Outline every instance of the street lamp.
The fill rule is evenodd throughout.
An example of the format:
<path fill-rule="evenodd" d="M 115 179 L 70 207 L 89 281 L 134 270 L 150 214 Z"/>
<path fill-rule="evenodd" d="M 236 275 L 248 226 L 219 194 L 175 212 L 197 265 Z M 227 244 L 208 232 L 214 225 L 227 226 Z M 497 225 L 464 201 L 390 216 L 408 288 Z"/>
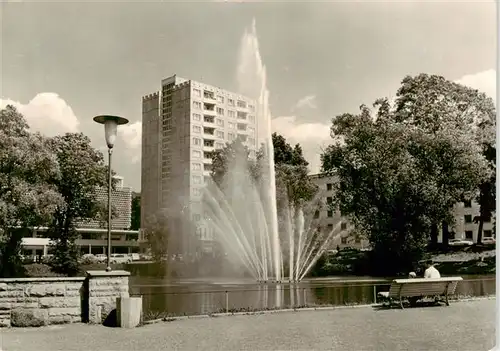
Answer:
<path fill-rule="evenodd" d="M 127 124 L 128 120 L 125 118 L 117 116 L 105 115 L 100 115 L 93 118 L 94 121 L 100 124 L 104 124 L 105 134 L 105 138 L 108 148 L 108 214 L 107 237 L 107 266 L 106 271 L 111 271 L 110 261 L 111 251 L 111 222 L 112 218 L 111 203 L 112 177 L 111 165 L 112 155 L 112 150 L 116 139 L 117 133 L 117 126 Z"/>

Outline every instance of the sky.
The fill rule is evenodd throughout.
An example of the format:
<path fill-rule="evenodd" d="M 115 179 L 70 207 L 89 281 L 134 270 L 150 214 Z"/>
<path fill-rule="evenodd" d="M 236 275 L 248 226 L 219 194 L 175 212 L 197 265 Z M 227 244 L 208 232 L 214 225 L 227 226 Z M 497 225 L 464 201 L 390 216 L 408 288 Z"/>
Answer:
<path fill-rule="evenodd" d="M 89 136 L 96 148 L 106 151 L 103 127 L 92 121 L 93 115 L 112 114 L 127 117 L 131 123 L 120 127 L 112 167 L 125 178 L 125 184 L 140 191 L 141 97 L 160 89 L 161 79 L 174 74 L 235 91 L 240 43 L 243 34 L 255 18 L 261 56 L 266 68 L 274 130 L 283 135 L 292 143 L 301 143 L 313 173 L 319 171 L 319 153 L 330 142 L 329 129 L 332 117 L 345 112 L 357 112 L 361 104 L 371 105 L 378 97 L 393 97 L 404 76 L 422 73 L 437 74 L 480 90 L 494 98 L 496 94 L 496 7 L 494 1 L 474 2 L 446 1 L 437 2 L 419 1 L 309 2 L 250 2 L 220 1 L 174 2 L 66 1 L 62 2 L 22 1 L 0 3 L 1 62 L 0 108 L 12 103 L 22 112 L 33 130 L 51 136 L 67 132 L 82 132 Z"/>

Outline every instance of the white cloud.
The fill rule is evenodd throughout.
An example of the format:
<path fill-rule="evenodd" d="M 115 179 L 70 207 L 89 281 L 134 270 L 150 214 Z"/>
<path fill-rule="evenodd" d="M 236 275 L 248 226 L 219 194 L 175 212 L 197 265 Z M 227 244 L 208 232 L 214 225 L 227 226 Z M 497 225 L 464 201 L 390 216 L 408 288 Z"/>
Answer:
<path fill-rule="evenodd" d="M 316 101 L 316 96 L 314 95 L 308 95 L 302 98 L 293 106 L 292 111 L 303 108 L 308 108 L 315 109 L 317 108 Z"/>
<path fill-rule="evenodd" d="M 125 148 L 131 156 L 131 162 L 136 163 L 140 162 L 141 158 L 142 129 L 142 121 L 138 121 L 133 123 L 121 126 L 118 129 L 118 134 L 125 144 Z"/>
<path fill-rule="evenodd" d="M 299 143 L 302 147 L 304 156 L 310 164 L 309 166 L 311 173 L 318 173 L 321 167 L 320 160 L 320 155 L 324 147 L 328 146 L 331 139 L 330 136 L 330 124 L 318 123 L 298 123 L 296 116 L 283 116 L 272 119 L 272 130 L 282 135 L 293 145 Z"/>
<path fill-rule="evenodd" d="M 45 92 L 38 94 L 26 104 L 8 99 L 0 99 L 0 108 L 5 108 L 6 105 L 12 105 L 17 108 L 20 113 L 25 117 L 32 131 L 36 131 L 49 136 L 53 136 L 69 132 L 78 132 L 79 122 L 71 107 L 56 93 Z"/>
<path fill-rule="evenodd" d="M 496 70 L 490 68 L 490 70 L 479 72 L 475 74 L 466 75 L 455 81 L 457 83 L 471 87 L 485 93 L 485 94 L 489 96 L 496 102 L 496 96 L 497 98 L 496 89 Z"/>

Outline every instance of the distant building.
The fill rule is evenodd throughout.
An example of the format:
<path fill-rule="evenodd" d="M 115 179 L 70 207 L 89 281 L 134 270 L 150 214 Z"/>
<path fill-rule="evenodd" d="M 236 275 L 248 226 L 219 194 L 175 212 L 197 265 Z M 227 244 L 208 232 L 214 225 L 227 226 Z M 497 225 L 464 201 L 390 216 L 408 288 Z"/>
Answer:
<path fill-rule="evenodd" d="M 211 249 L 213 236 L 209 228 L 203 225 L 204 212 L 201 201 L 201 189 L 210 175 L 213 150 L 222 149 L 228 143 L 239 137 L 250 150 L 250 157 L 255 154 L 258 147 L 257 135 L 256 102 L 248 97 L 206 84 L 174 76 L 161 80 L 161 91 L 142 97 L 142 158 L 141 181 L 141 228 L 148 228 L 148 216 L 164 212 L 169 217 L 170 244 L 171 250 L 179 252 L 189 252 L 191 232 L 195 231 L 196 237 L 206 251 Z"/>
<path fill-rule="evenodd" d="M 116 212 L 116 216 L 112 220 L 112 229 L 123 229 L 128 230 L 131 225 L 131 215 L 132 189 L 129 187 L 124 187 L 124 179 L 120 176 L 114 176 L 115 181 L 116 183 L 115 190 L 112 190 L 111 198 L 112 208 Z M 107 216 L 104 221 L 95 219 L 88 220 L 80 220 L 77 224 L 77 228 L 107 228 Z M 97 200 L 107 206 L 108 192 L 108 188 L 98 188 L 96 191 Z"/>
<path fill-rule="evenodd" d="M 112 227 L 111 236 L 113 253 L 128 253 L 137 252 L 139 248 L 138 239 L 139 232 L 135 231 L 129 230 L 131 223 L 131 208 L 132 192 L 131 188 L 123 186 L 123 177 L 115 176 L 116 185 L 116 189 L 112 191 L 111 202 L 115 212 L 115 217 L 112 221 Z M 79 234 L 79 239 L 76 240 L 76 245 L 79 246 L 82 253 L 105 254 L 107 246 L 107 217 L 101 220 L 79 220 L 76 225 L 76 230 Z M 48 253 L 50 246 L 49 240 L 46 236 L 47 227 L 37 227 L 26 233 L 23 239 L 23 254 L 40 256 Z M 107 188 L 98 188 L 96 191 L 97 200 L 107 205 L 107 199 L 108 193 Z"/>
<path fill-rule="evenodd" d="M 455 218 L 455 224 L 449 228 L 450 234 L 450 238 L 463 239 L 471 240 L 476 243 L 477 241 L 478 228 L 479 224 L 474 222 L 474 218 L 479 215 L 480 205 L 474 201 L 468 201 L 462 202 L 456 204 L 453 210 Z M 496 235 L 493 231 L 493 222 L 491 217 L 483 222 L 483 238 L 488 237 L 493 237 Z M 442 243 L 442 236 L 440 231 L 438 241 Z"/>
<path fill-rule="evenodd" d="M 321 200 L 322 206 L 316 212 L 314 216 L 319 219 L 319 226 L 324 231 L 329 231 L 336 229 L 341 234 L 330 243 L 329 248 L 332 249 L 350 247 L 362 249 L 369 247 L 369 241 L 356 235 L 355 229 L 346 217 L 342 216 L 338 210 L 336 211 L 332 210 L 329 205 L 333 200 L 334 178 L 320 174 L 310 175 L 310 179 L 319 187 L 319 192 L 324 195 Z"/>
<path fill-rule="evenodd" d="M 478 224 L 474 222 L 474 217 L 479 215 L 479 205 L 473 201 L 469 201 L 464 203 L 462 202 L 456 204 L 454 208 L 455 220 L 455 224 L 449 228 L 450 234 L 450 238 L 465 239 L 471 240 L 477 242 Z M 345 247 L 351 247 L 364 248 L 368 246 L 369 242 L 363 239 L 357 238 L 355 229 L 351 227 L 347 218 L 341 216 L 339 212 L 330 210 L 327 205 L 319 211 L 320 225 L 329 229 L 332 228 L 340 222 L 340 228 L 346 230 L 337 241 L 332 242 L 332 247 L 338 244 L 340 248 Z M 323 193 L 323 204 L 327 204 L 332 201 L 333 193 L 333 185 L 335 181 L 334 177 L 317 174 L 310 176 L 311 180 L 319 187 L 319 191 Z M 494 236 L 492 219 L 487 219 L 483 225 L 483 237 L 490 237 Z M 438 242 L 442 242 L 442 234 L 440 230 L 438 238 Z"/>

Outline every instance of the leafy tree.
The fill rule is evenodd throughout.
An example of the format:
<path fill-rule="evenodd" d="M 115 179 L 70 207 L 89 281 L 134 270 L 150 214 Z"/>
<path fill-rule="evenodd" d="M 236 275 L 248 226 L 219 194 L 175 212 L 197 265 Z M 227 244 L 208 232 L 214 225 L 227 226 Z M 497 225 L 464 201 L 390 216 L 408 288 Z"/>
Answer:
<path fill-rule="evenodd" d="M 284 137 L 276 133 L 272 133 L 272 137 L 276 175 L 277 198 L 278 207 L 282 208 L 289 203 L 296 205 L 300 205 L 311 200 L 318 191 L 318 187 L 309 179 L 308 175 L 309 171 L 308 167 L 308 163 L 303 156 L 300 144 L 296 144 L 293 148 Z"/>
<path fill-rule="evenodd" d="M 134 192 L 132 196 L 131 213 L 131 230 L 138 230 L 140 229 L 141 207 L 141 195 L 140 193 L 136 193 Z"/>
<path fill-rule="evenodd" d="M 414 77 L 408 76 L 403 79 L 402 84 L 397 93 L 394 115 L 394 120 L 420 126 L 430 133 L 434 133 L 442 128 L 443 123 L 456 123 L 470 127 L 469 131 L 473 136 L 474 141 L 480 145 L 484 156 L 490 164 L 490 169 L 493 175 L 480 184 L 475 196 L 480 205 L 480 214 L 475 220 L 479 222 L 478 235 L 478 243 L 481 243 L 483 221 L 490 217 L 495 208 L 495 189 L 494 185 L 496 181 L 494 174 L 495 170 L 495 131 L 496 113 L 493 100 L 477 90 L 447 80 L 442 76 L 421 74 Z M 444 245 L 448 243 L 448 223 L 442 223 Z M 437 230 L 433 229 L 433 241 L 437 241 Z"/>
<path fill-rule="evenodd" d="M 331 131 L 334 141 L 321 156 L 323 172 L 337 177 L 336 190 L 333 206 L 338 206 L 342 213 L 350 217 L 354 225 L 368 237 L 374 249 L 373 253 L 379 274 L 394 274 L 401 270 L 412 269 L 412 264 L 421 257 L 432 225 L 440 222 L 451 223 L 453 219 L 451 212 L 452 206 L 464 196 L 473 194 L 478 185 L 489 175 L 486 162 L 482 156 L 480 148 L 468 125 L 460 122 L 462 113 L 454 109 L 443 111 L 451 115 L 435 124 L 433 119 L 427 120 L 428 114 L 418 110 L 408 115 L 406 109 L 392 111 L 386 98 L 375 101 L 377 112 L 374 116 L 366 106 L 362 106 L 359 115 L 343 114 L 333 119 Z M 421 116 L 424 123 L 417 122 Z"/>
<path fill-rule="evenodd" d="M 274 160 L 275 164 L 286 164 L 294 166 L 308 166 L 309 164 L 303 156 L 302 151 L 300 144 L 296 144 L 293 148 L 286 140 L 284 137 L 275 132 L 272 135 L 272 139 L 274 151 Z"/>
<path fill-rule="evenodd" d="M 52 264 L 55 271 L 70 275 L 75 274 L 78 270 L 78 250 L 74 242 L 78 237 L 75 226 L 80 219 L 89 219 L 101 216 L 107 211 L 103 210 L 105 205 L 97 200 L 96 193 L 96 187 L 107 187 L 108 179 L 108 167 L 105 166 L 102 153 L 92 147 L 90 139 L 81 133 L 68 133 L 62 136 L 58 136 L 52 139 L 52 147 L 57 158 L 59 166 L 59 175 L 55 184 L 58 191 L 64 199 L 64 204 L 57 207 L 52 222 L 49 227 L 48 235 L 54 243 L 53 248 L 54 257 Z"/>
<path fill-rule="evenodd" d="M 243 162 L 246 164 L 244 168 L 248 171 L 254 181 L 257 182 L 260 178 L 260 166 L 258 162 L 262 157 L 262 152 L 257 153 L 256 158 L 251 160 L 249 157 L 250 153 L 249 149 L 245 146 L 240 138 L 238 138 L 227 144 L 225 148 L 215 150 L 212 154 L 212 165 L 211 176 L 214 181 L 219 187 L 223 187 L 223 180 L 225 176 L 229 171 L 229 167 L 236 162 Z M 242 156 L 247 158 L 243 160 L 239 160 L 237 159 Z"/>
<path fill-rule="evenodd" d="M 49 221 L 57 206 L 61 205 L 62 199 L 52 184 L 58 173 L 58 166 L 57 161 L 52 152 L 48 140 L 39 134 L 29 132 L 29 128 L 24 118 L 14 107 L 10 105 L 0 111 L 0 277 L 15 277 L 23 274 L 22 264 L 20 256 L 23 234 L 30 231 L 31 227 L 44 225 Z"/>

